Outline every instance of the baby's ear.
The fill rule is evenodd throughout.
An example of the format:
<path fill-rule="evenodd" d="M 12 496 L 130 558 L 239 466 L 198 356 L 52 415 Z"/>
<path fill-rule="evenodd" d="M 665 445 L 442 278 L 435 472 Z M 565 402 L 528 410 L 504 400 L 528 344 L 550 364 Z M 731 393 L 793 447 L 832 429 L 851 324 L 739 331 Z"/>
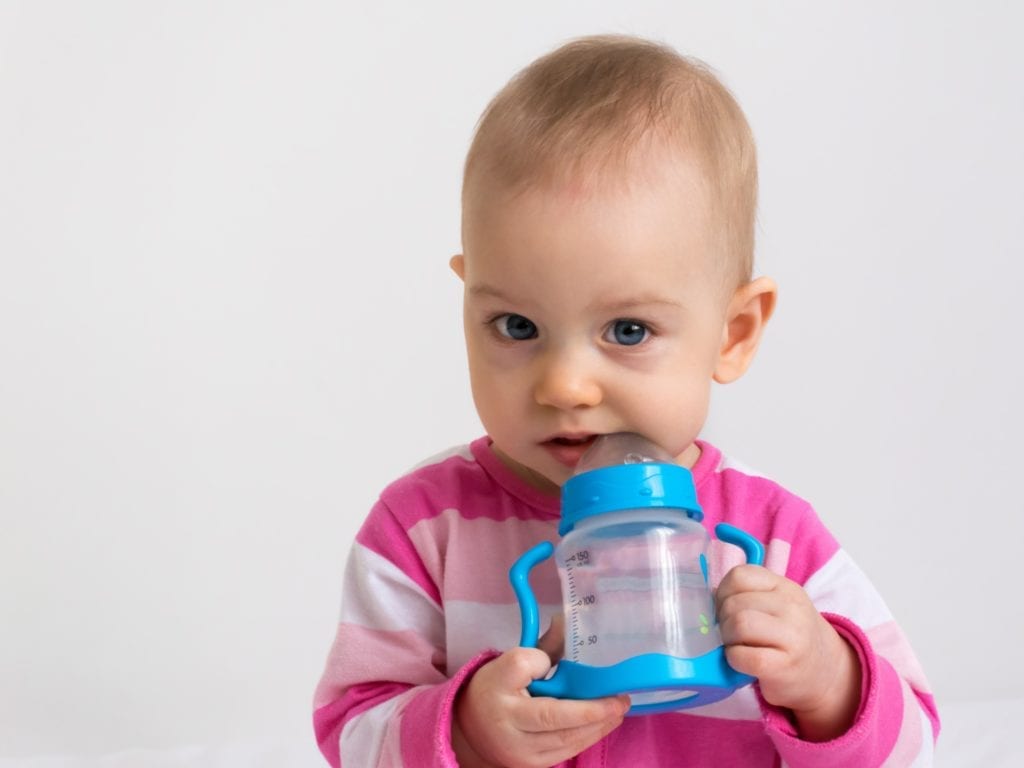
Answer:
<path fill-rule="evenodd" d="M 777 297 L 777 287 L 774 281 L 766 277 L 760 277 L 737 289 L 728 307 L 717 364 L 713 376 L 718 383 L 728 383 L 737 379 L 746 371 L 753 359 L 759 345 L 763 331 L 774 310 Z"/>
<path fill-rule="evenodd" d="M 464 281 L 465 277 L 465 265 L 464 256 L 461 254 L 457 254 L 452 256 L 449 262 L 450 267 L 460 279 Z"/>

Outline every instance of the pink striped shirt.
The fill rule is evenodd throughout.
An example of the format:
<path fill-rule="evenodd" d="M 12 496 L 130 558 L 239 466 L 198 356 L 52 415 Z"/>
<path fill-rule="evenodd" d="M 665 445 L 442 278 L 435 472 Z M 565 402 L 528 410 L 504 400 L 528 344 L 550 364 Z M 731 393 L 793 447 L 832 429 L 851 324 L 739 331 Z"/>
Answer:
<path fill-rule="evenodd" d="M 339 626 L 314 701 L 314 726 L 320 747 L 330 765 L 422 768 L 458 766 L 450 744 L 453 701 L 459 689 L 480 665 L 519 642 L 519 611 L 506 574 L 517 557 L 540 540 L 557 541 L 558 499 L 526 485 L 495 458 L 485 437 L 430 461 L 385 488 L 357 536 L 347 564 Z M 930 765 L 940 720 L 921 667 L 881 597 L 804 501 L 725 458 L 715 447 L 700 441 L 702 454 L 692 472 L 708 530 L 721 521 L 737 525 L 766 543 L 765 566 L 802 585 L 821 612 L 858 652 L 862 668 L 862 696 L 855 722 L 846 733 L 827 743 L 801 741 L 786 713 L 760 699 L 755 686 L 741 689 L 723 701 L 679 712 L 628 718 L 616 731 L 566 764 L 584 768 L 627 765 L 694 766 L 829 766 L 835 768 Z M 541 608 L 541 627 L 561 608 L 558 576 L 550 559 L 535 569 L 530 579 Z M 739 549 L 713 540 L 709 553 L 709 576 L 713 588 L 743 556 Z"/>

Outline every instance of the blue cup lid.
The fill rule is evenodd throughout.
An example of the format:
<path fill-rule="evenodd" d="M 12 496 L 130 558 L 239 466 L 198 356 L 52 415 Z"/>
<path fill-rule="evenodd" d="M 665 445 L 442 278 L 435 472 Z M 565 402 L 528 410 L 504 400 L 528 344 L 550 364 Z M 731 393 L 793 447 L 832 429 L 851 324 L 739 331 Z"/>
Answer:
<path fill-rule="evenodd" d="M 560 535 L 565 535 L 582 519 L 607 512 L 643 508 L 669 508 L 682 510 L 692 519 L 700 522 L 704 517 L 697 499 L 691 471 L 675 464 L 645 462 L 601 467 L 573 476 L 561 487 L 562 513 L 559 529 Z"/>

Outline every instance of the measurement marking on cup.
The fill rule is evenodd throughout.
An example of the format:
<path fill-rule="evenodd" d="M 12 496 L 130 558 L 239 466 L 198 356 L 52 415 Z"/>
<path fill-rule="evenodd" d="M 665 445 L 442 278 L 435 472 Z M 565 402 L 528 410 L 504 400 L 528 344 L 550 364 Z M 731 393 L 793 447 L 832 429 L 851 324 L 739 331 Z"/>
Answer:
<path fill-rule="evenodd" d="M 582 637 L 578 609 L 583 606 L 583 601 L 579 599 L 574 570 L 579 566 L 588 565 L 590 561 L 590 553 L 586 550 L 581 550 L 567 559 L 566 566 L 566 578 L 568 589 L 568 603 L 571 608 L 571 628 L 568 645 L 573 649 L 572 656 L 573 660 L 578 661 L 579 657 L 578 649 L 585 646 L 586 642 Z"/>
<path fill-rule="evenodd" d="M 571 659 L 579 662 L 581 649 L 599 644 L 599 633 L 584 634 L 585 631 L 594 629 L 589 625 L 591 620 L 581 617 L 581 612 L 586 610 L 598 602 L 596 593 L 590 590 L 581 595 L 575 576 L 576 568 L 591 566 L 593 562 L 589 549 L 581 549 L 565 559 L 565 584 L 568 593 L 566 597 L 570 615 L 569 627 L 566 639 L 566 648 L 571 650 Z"/>

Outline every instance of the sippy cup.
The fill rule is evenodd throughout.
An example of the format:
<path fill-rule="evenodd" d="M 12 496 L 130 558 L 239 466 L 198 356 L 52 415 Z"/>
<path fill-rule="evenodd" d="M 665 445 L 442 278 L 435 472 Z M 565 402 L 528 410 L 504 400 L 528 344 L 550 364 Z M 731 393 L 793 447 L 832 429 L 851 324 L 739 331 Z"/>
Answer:
<path fill-rule="evenodd" d="M 673 458 L 638 434 L 621 433 L 600 437 L 583 456 L 574 475 L 563 485 L 559 543 L 542 542 L 524 553 L 511 568 L 510 578 L 519 603 L 522 620 L 521 646 L 537 647 L 539 627 L 538 607 L 527 577 L 532 568 L 554 554 L 560 579 L 565 619 L 565 652 L 552 674 L 527 686 L 532 695 L 585 699 L 628 693 L 633 701 L 629 714 L 647 714 L 705 705 L 722 699 L 755 679 L 732 669 L 726 661 L 708 581 L 706 551 L 709 544 L 690 471 L 675 464 Z M 740 529 L 722 522 L 714 529 L 719 540 L 742 547 L 748 563 L 761 565 L 765 551 L 761 543 Z"/>

